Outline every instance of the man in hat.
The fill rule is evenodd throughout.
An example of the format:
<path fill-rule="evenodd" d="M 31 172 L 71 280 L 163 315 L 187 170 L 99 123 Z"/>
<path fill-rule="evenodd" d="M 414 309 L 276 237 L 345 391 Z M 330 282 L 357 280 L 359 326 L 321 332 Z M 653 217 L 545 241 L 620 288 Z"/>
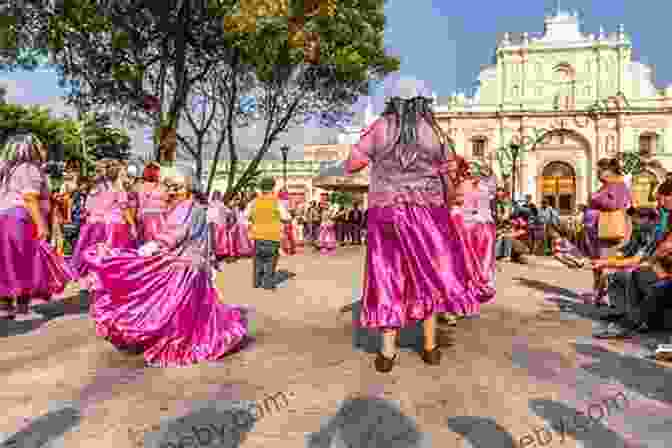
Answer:
<path fill-rule="evenodd" d="M 258 197 L 250 202 L 246 209 L 245 214 L 251 223 L 251 239 L 255 241 L 255 255 L 253 259 L 253 268 L 254 282 L 253 287 L 275 290 L 275 261 L 279 254 L 283 224 L 291 221 L 291 217 L 285 206 L 273 192 L 276 181 L 272 178 L 263 178 L 260 183 L 261 192 Z"/>

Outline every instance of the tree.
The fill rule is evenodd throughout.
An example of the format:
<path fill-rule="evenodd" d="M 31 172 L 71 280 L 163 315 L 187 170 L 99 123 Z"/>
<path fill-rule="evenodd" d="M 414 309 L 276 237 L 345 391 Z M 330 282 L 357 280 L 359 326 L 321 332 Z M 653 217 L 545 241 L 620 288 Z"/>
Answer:
<path fill-rule="evenodd" d="M 69 103 L 78 105 L 87 111 L 99 106 L 114 107 L 131 123 L 173 129 L 177 127 L 191 86 L 208 73 L 216 61 L 225 59 L 229 47 L 223 34 L 222 15 L 225 8 L 209 2 L 190 0 L 183 1 L 169 0 L 157 3 L 140 0 L 123 0 L 114 2 L 90 0 L 68 0 L 62 9 L 47 9 L 39 16 L 34 18 L 33 28 L 39 42 L 46 42 L 55 65 L 59 66 L 64 82 L 78 82 L 81 86 L 68 94 Z M 169 79 L 173 80 L 173 89 L 166 89 Z M 28 47 L 34 42 L 23 41 Z"/>
<path fill-rule="evenodd" d="M 306 34 L 318 35 L 320 40 L 320 64 L 305 63 L 304 48 L 294 45 L 295 38 L 287 35 L 292 25 L 277 12 L 267 12 L 265 17 L 253 17 L 254 27 L 248 26 L 245 35 L 236 40 L 232 61 L 239 63 L 239 70 L 248 71 L 251 67 L 255 79 L 254 88 L 244 90 L 234 75 L 229 86 L 229 111 L 238 106 L 242 96 L 255 98 L 257 106 L 256 112 L 260 122 L 264 124 L 263 139 L 253 159 L 240 177 L 236 176 L 238 165 L 236 138 L 235 114 L 227 114 L 226 127 L 230 166 L 227 194 L 234 195 L 255 171 L 281 133 L 294 126 L 301 126 L 310 118 L 316 118 L 322 126 L 334 126 L 334 117 L 341 117 L 350 109 L 360 95 L 367 94 L 370 80 L 381 78 L 399 68 L 399 60 L 385 54 L 383 40 L 385 21 L 382 0 L 342 0 L 332 18 L 328 14 L 313 16 L 302 23 Z M 209 181 L 211 186 L 219 155 L 216 151 Z M 294 18 L 300 18 L 301 11 L 289 11 Z"/>
<path fill-rule="evenodd" d="M 48 43 L 54 63 L 60 66 L 64 80 L 81 82 L 81 88 L 71 90 L 69 101 L 90 107 L 106 105 L 121 110 L 130 122 L 161 128 L 177 129 L 194 86 L 208 82 L 207 77 L 215 68 L 227 64 L 232 73 L 226 85 L 228 94 L 225 114 L 219 124 L 219 139 L 225 134 L 231 167 L 227 194 L 234 194 L 247 182 L 280 134 L 292 126 L 302 125 L 309 116 L 341 112 L 350 107 L 360 95 L 368 93 L 368 80 L 381 78 L 399 68 L 399 59 L 385 55 L 383 40 L 385 21 L 382 0 L 342 0 L 334 12 L 330 1 L 322 14 L 306 13 L 304 1 L 292 2 L 292 10 L 283 10 L 283 2 L 271 2 L 267 5 L 251 0 L 239 3 L 233 0 L 168 0 L 162 3 L 139 0 L 122 0 L 115 2 L 88 0 L 69 0 L 61 11 L 47 11 L 33 18 L 33 33 Z M 263 141 L 251 163 L 235 183 L 238 161 L 235 133 L 238 127 L 236 110 L 242 96 L 250 96 L 241 82 L 241 75 L 254 73 L 253 97 L 256 101 L 258 118 L 265 124 Z M 319 64 L 310 64 L 315 58 L 305 58 L 303 43 L 309 42 L 319 36 Z M 210 187 L 224 143 L 216 149 L 210 172 Z"/>
<path fill-rule="evenodd" d="M 67 118 L 55 118 L 51 116 L 48 109 L 37 107 L 28 107 L 12 104 L 0 104 L 0 144 L 4 145 L 7 140 L 14 135 L 25 133 L 33 133 L 47 145 L 51 145 L 59 143 L 63 145 L 66 160 L 75 160 L 83 163 L 84 169 L 95 160 L 105 157 L 111 157 L 121 159 L 126 159 L 130 151 L 130 139 L 125 132 L 105 124 L 104 117 L 91 115 L 85 123 L 86 132 L 89 137 L 89 147 L 93 149 L 88 155 L 82 146 L 81 131 L 81 125 L 79 121 Z M 110 150 L 105 147 L 115 149 Z"/>

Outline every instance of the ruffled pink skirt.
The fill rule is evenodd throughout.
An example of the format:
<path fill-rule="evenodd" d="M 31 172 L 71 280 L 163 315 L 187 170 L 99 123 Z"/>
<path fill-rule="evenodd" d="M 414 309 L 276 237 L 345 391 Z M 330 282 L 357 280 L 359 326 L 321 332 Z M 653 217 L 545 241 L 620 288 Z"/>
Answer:
<path fill-rule="evenodd" d="M 237 257 L 250 257 L 254 255 L 255 251 L 253 243 L 250 239 L 248 232 L 248 225 L 241 223 L 235 223 L 230 231 L 232 248 L 232 256 Z"/>
<path fill-rule="evenodd" d="M 149 213 L 142 215 L 140 222 L 141 238 L 143 242 L 155 241 L 157 236 L 161 233 L 165 225 L 165 219 L 163 214 L 159 213 Z"/>
<path fill-rule="evenodd" d="M 448 312 L 458 314 L 469 314 L 477 307 L 478 301 L 468 287 L 468 270 L 465 260 L 465 247 L 460 234 L 464 229 L 458 226 L 448 208 L 405 205 L 396 207 L 371 207 L 368 212 L 367 243 L 367 255 L 360 323 L 365 328 L 400 328 L 428 318 L 436 313 Z"/>
<path fill-rule="evenodd" d="M 205 361 L 215 361 L 240 348 L 247 335 L 247 311 L 239 306 L 225 304 L 220 299 L 208 269 L 195 269 L 187 260 L 180 259 L 171 254 L 160 254 L 150 257 L 141 257 L 136 250 L 109 250 L 101 246 L 90 248 L 85 255 L 91 270 L 97 273 L 100 289 L 94 296 L 91 312 L 99 336 L 104 337 L 117 346 L 132 346 L 141 348 L 145 359 L 149 364 L 161 367 L 187 365 Z"/>
<path fill-rule="evenodd" d="M 496 264 L 495 260 L 494 247 L 496 239 L 496 227 L 494 223 L 465 223 L 464 239 L 465 251 L 469 262 L 467 266 L 469 270 L 469 286 L 471 293 L 478 301 L 477 309 L 468 314 L 477 314 L 480 309 L 480 303 L 488 302 L 494 299 L 496 291 L 495 286 L 495 282 Z"/>
<path fill-rule="evenodd" d="M 320 226 L 319 240 L 318 238 L 320 250 L 321 254 L 329 254 L 334 252 L 337 247 L 338 242 L 337 241 L 335 229 L 335 225 L 330 225 L 324 224 Z"/>
<path fill-rule="evenodd" d="M 229 230 L 227 229 L 225 225 L 215 224 L 215 240 L 216 238 L 215 251 L 217 256 L 226 257 L 232 256 L 233 252 L 231 237 Z"/>
<path fill-rule="evenodd" d="M 0 211 L 0 297 L 25 297 L 47 299 L 52 295 L 62 293 L 69 282 L 73 280 L 76 275 L 63 258 L 57 254 L 47 242 L 35 239 L 36 229 L 28 212 L 22 207 Z"/>
<path fill-rule="evenodd" d="M 85 277 L 88 273 L 88 265 L 84 258 L 84 253 L 92 246 L 102 243 L 111 248 L 119 248 L 128 249 L 136 247 L 137 242 L 132 239 L 131 232 L 131 226 L 127 224 L 111 224 L 96 222 L 92 223 L 86 223 L 82 225 L 71 259 L 71 265 L 74 269 L 80 278 Z"/>

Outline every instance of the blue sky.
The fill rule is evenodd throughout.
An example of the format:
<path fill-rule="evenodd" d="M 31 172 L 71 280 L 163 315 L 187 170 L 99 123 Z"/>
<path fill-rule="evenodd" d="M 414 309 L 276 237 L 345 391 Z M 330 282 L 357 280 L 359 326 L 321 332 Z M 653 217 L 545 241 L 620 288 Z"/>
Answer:
<path fill-rule="evenodd" d="M 391 53 L 401 57 L 401 68 L 397 76 L 417 78 L 424 81 L 430 89 L 440 96 L 446 96 L 457 90 L 466 90 L 472 86 L 481 65 L 489 64 L 499 32 L 542 32 L 544 14 L 552 10 L 556 1 L 549 0 L 470 1 L 438 0 L 388 0 L 386 11 L 388 19 L 386 43 Z M 561 0 L 562 9 L 578 9 L 583 15 L 584 31 L 597 33 L 601 24 L 608 31 L 614 31 L 621 22 L 633 41 L 634 53 L 639 60 L 653 65 L 658 86 L 664 86 L 672 82 L 672 61 L 666 48 L 668 44 L 665 34 L 669 27 L 669 19 L 672 15 L 672 0 Z M 28 73 L 19 72 L 10 74 L 0 74 L 0 82 L 8 86 L 10 101 L 25 104 L 42 104 L 51 106 L 55 113 L 65 111 L 59 96 L 61 92 L 57 85 L 55 73 L 46 72 Z M 377 93 L 378 97 L 384 92 L 381 88 Z M 376 101 L 378 113 L 380 101 Z"/>

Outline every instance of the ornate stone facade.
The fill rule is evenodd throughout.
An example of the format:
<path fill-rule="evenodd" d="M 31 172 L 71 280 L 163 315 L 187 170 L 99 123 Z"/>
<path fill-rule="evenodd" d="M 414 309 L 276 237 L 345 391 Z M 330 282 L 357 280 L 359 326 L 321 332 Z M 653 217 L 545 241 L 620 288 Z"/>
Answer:
<path fill-rule="evenodd" d="M 638 151 L 649 152 L 668 169 L 672 168 L 672 87 L 662 90 L 654 88 L 651 67 L 631 60 L 631 43 L 622 26 L 614 33 L 606 34 L 602 28 L 597 36 L 580 32 L 578 14 L 559 11 L 545 19 L 545 33 L 538 35 L 505 33 L 496 50 L 496 64 L 483 68 L 474 96 L 454 95 L 436 108 L 437 119 L 460 153 L 470 159 L 484 158 L 492 161 L 496 171 L 503 177 L 511 174 L 511 161 L 498 161 L 497 152 L 512 142 L 530 142 L 535 133 L 543 133 L 546 137 L 542 142 L 521 155 L 516 172 L 516 191 L 521 195 L 530 194 L 537 203 L 545 196 L 566 211 L 587 201 L 589 195 L 597 186 L 594 165 L 600 158 L 614 156 L 620 152 Z"/>

